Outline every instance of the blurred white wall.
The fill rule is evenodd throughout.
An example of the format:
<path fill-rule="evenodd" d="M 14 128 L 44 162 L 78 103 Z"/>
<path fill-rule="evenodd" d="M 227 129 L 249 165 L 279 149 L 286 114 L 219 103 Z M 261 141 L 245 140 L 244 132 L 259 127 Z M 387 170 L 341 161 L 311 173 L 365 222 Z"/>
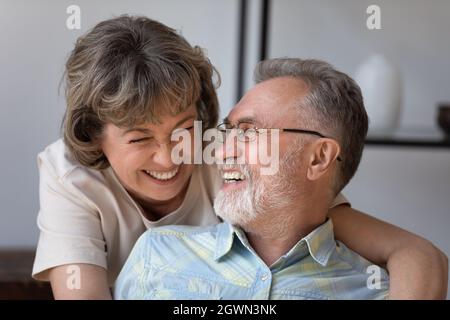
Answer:
<path fill-rule="evenodd" d="M 72 49 L 76 38 L 102 20 L 125 13 L 144 15 L 162 22 L 181 31 L 189 42 L 207 48 L 207 54 L 222 76 L 222 84 L 218 92 L 221 106 L 233 106 L 235 98 L 235 85 L 239 0 L 148 0 L 114 1 L 99 0 L 95 1 L 79 0 L 75 1 L 49 0 L 32 1 L 18 0 L 0 0 L 0 120 L 0 159 L 0 247 L 34 246 L 37 241 L 38 232 L 35 221 L 38 210 L 38 175 L 35 156 L 47 145 L 58 138 L 61 119 L 65 108 L 63 90 L 58 95 L 58 86 L 63 73 L 65 60 Z M 70 30 L 66 29 L 67 6 L 77 4 L 81 9 L 81 30 Z"/>

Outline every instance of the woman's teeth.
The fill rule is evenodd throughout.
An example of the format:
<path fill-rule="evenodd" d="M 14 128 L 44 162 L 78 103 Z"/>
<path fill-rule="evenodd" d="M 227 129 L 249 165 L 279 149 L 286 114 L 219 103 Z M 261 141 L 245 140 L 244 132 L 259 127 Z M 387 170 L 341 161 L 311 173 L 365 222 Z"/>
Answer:
<path fill-rule="evenodd" d="M 174 177 L 177 173 L 179 169 L 179 167 L 178 167 L 174 169 L 175 170 L 165 172 L 145 170 L 146 173 L 152 177 L 159 180 L 168 180 Z"/>
<path fill-rule="evenodd" d="M 223 179 L 225 183 L 233 183 L 233 182 L 245 180 L 245 175 L 239 172 L 224 172 L 222 175 L 222 179 Z"/>

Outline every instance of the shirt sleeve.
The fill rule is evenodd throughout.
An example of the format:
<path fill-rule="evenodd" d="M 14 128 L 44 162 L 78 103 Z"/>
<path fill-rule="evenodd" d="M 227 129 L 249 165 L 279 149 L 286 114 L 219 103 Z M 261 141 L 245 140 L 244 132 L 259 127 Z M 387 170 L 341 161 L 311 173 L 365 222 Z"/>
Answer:
<path fill-rule="evenodd" d="M 140 300 L 145 299 L 145 295 L 149 293 L 150 288 L 147 288 L 148 284 L 146 280 L 148 278 L 149 268 L 146 267 L 151 256 L 151 249 L 149 245 L 150 241 L 147 241 L 147 237 L 150 231 L 147 231 L 138 239 L 120 273 L 115 283 L 113 291 L 115 300 Z"/>
<path fill-rule="evenodd" d="M 107 268 L 105 245 L 99 214 L 86 200 L 79 196 L 52 171 L 50 165 L 38 157 L 39 176 L 40 174 L 39 190 L 40 210 L 38 214 L 37 222 L 40 232 L 32 274 L 36 280 L 48 281 L 48 270 L 61 265 L 85 263 Z"/>
<path fill-rule="evenodd" d="M 340 205 L 346 205 L 351 206 L 351 204 L 345 196 L 341 193 L 339 193 L 333 201 L 330 207 L 330 209 Z"/>

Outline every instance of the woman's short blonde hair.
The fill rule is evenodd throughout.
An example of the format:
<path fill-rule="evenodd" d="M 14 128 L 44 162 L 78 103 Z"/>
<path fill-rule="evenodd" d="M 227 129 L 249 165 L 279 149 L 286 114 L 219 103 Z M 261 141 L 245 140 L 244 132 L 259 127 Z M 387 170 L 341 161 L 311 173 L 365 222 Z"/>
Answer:
<path fill-rule="evenodd" d="M 110 166 L 100 147 L 100 139 L 105 123 L 112 123 L 120 127 L 127 127 L 148 122 L 158 123 L 161 115 L 167 113 L 175 115 L 186 110 L 189 106 L 196 104 L 199 117 L 205 130 L 216 125 L 219 113 L 218 100 L 215 90 L 221 81 L 218 74 L 200 47 L 193 47 L 177 32 L 163 24 L 145 17 L 121 16 L 97 24 L 92 30 L 78 39 L 66 63 L 65 82 L 66 86 L 65 90 L 67 106 L 62 125 L 64 141 L 76 160 L 83 165 L 100 170 Z"/>

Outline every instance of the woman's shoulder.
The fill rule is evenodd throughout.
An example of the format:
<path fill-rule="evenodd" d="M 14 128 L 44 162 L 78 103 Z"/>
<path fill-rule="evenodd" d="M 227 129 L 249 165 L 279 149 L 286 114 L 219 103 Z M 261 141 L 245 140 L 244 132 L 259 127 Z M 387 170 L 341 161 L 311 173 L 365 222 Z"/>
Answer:
<path fill-rule="evenodd" d="M 72 155 L 62 139 L 59 139 L 47 146 L 43 151 L 38 154 L 38 166 L 39 170 L 47 170 L 55 178 L 61 181 L 69 180 L 76 173 L 77 179 L 84 177 L 87 178 L 93 178 L 98 179 L 103 177 L 100 171 L 86 167 L 78 162 Z"/>
<path fill-rule="evenodd" d="M 94 211 L 98 210 L 110 203 L 112 198 L 116 199 L 119 194 L 123 196 L 121 187 L 117 187 L 118 183 L 109 172 L 110 168 L 99 170 L 84 166 L 71 156 L 70 152 L 64 143 L 62 138 L 49 145 L 38 155 L 38 160 L 39 178 L 40 182 L 39 187 L 41 197 L 54 201 L 64 201 L 68 200 L 80 204 L 82 203 Z"/>

